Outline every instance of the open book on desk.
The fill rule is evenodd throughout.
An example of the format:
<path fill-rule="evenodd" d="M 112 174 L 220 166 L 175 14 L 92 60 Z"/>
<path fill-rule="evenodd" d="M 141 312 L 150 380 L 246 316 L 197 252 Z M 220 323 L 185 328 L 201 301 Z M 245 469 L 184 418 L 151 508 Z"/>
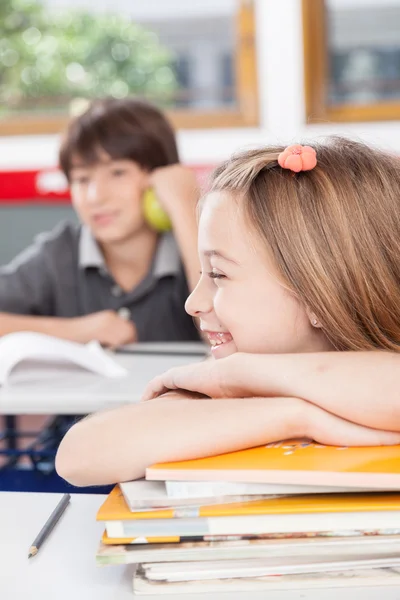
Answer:
<path fill-rule="evenodd" d="M 69 363 L 107 377 L 122 377 L 127 375 L 126 369 L 119 365 L 101 346 L 96 340 L 86 344 L 81 344 L 34 332 L 17 332 L 0 337 L 0 385 L 6 384 L 13 368 L 27 361 L 35 364 L 54 366 Z"/>

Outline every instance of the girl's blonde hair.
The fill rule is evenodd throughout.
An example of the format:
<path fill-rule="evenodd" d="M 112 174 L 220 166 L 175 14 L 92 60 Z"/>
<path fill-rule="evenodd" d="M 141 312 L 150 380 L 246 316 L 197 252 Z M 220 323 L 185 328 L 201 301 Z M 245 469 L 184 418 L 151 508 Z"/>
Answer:
<path fill-rule="evenodd" d="M 227 191 L 233 193 L 243 205 L 246 217 L 272 251 L 277 265 L 290 290 L 317 316 L 328 339 L 337 350 L 365 350 L 382 349 L 400 351 L 400 159 L 371 148 L 361 143 L 336 137 L 320 144 L 309 144 L 316 149 L 318 164 L 313 170 L 296 174 L 279 166 L 277 162 L 278 154 L 285 148 L 273 147 L 248 151 L 235 156 L 216 170 L 212 178 L 211 191 Z"/>

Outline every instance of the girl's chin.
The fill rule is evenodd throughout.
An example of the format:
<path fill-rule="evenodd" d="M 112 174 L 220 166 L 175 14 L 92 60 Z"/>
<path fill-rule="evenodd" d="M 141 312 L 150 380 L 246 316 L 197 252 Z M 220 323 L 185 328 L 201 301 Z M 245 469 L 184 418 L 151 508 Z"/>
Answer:
<path fill-rule="evenodd" d="M 219 359 L 224 358 L 237 352 L 237 348 L 234 341 L 232 340 L 222 344 L 210 347 L 212 354 L 215 359 Z"/>

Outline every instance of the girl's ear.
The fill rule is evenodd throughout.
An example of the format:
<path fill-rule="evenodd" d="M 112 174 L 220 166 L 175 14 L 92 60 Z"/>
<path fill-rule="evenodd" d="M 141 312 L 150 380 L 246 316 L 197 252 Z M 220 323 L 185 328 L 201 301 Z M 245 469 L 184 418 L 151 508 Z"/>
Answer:
<path fill-rule="evenodd" d="M 314 312 L 307 308 L 306 307 L 306 312 L 312 326 L 316 328 L 320 328 L 323 326 L 322 325 L 316 316 Z"/>

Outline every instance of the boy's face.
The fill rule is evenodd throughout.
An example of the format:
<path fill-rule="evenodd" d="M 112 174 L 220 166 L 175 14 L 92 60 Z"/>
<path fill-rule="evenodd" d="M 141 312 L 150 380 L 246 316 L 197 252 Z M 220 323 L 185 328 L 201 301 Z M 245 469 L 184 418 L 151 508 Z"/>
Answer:
<path fill-rule="evenodd" d="M 149 184 L 149 173 L 141 168 L 138 164 L 130 160 L 122 159 L 115 160 L 105 153 L 101 153 L 99 161 L 91 165 L 85 164 L 76 156 L 70 174 L 70 184 L 72 203 L 82 222 L 88 226 L 97 240 L 104 244 L 122 241 L 129 238 L 148 227 L 144 221 L 142 209 L 142 196 Z"/>

